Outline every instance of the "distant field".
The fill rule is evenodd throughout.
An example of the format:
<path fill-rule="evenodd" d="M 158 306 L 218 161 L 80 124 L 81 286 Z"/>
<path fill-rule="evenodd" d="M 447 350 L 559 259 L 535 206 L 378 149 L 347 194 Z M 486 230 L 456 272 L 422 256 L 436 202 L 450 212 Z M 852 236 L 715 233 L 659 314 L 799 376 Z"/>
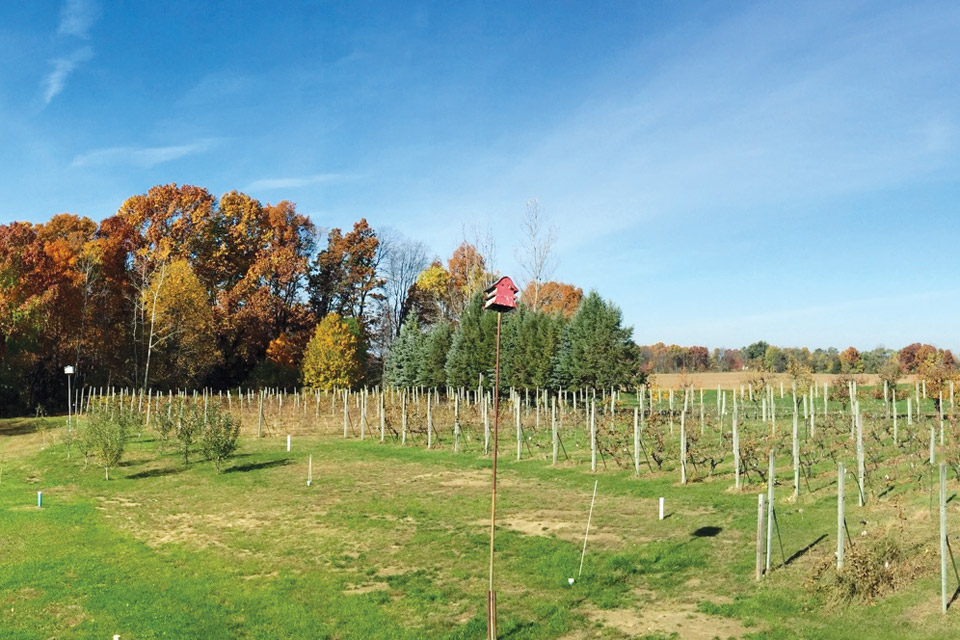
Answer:
<path fill-rule="evenodd" d="M 740 372 L 711 372 L 678 374 L 653 374 L 652 379 L 654 384 L 664 387 L 679 387 L 683 380 L 697 388 L 715 388 L 719 385 L 726 389 L 748 383 L 758 372 L 742 371 Z M 879 379 L 877 374 L 858 374 L 854 376 L 864 385 L 876 385 Z M 837 376 L 833 374 L 818 373 L 813 375 L 814 380 L 820 384 L 832 382 Z M 782 380 L 789 389 L 790 375 L 785 374 L 765 374 L 768 379 Z M 912 384 L 916 378 L 915 374 L 904 377 L 900 382 Z"/>
<path fill-rule="evenodd" d="M 482 453 L 482 431 L 473 408 L 462 408 L 460 453 L 453 452 L 452 409 L 445 401 L 434 409 L 434 449 L 427 450 L 420 409 L 412 405 L 407 445 L 397 442 L 397 415 L 390 412 L 383 445 L 372 411 L 363 442 L 352 402 L 348 440 L 336 434 L 343 421 L 337 404 L 288 399 L 266 404 L 262 438 L 255 438 L 257 406 L 245 408 L 242 448 L 219 476 L 207 461 L 184 463 L 173 451 L 159 454 L 152 432 L 131 440 L 124 463 L 105 481 L 103 471 L 76 453 L 67 460 L 63 419 L 0 421 L 0 638 L 53 638 L 405 638 L 478 639 L 485 637 L 490 458 Z M 779 440 L 762 440 L 777 447 L 777 521 L 771 574 L 755 581 L 757 495 L 766 487 L 754 472 L 743 477 L 743 490 L 735 491 L 729 454 L 713 473 L 704 465 L 689 467 L 690 484 L 680 485 L 675 447 L 681 421 L 664 406 L 645 434 L 652 452 L 656 433 L 663 434 L 668 458 L 660 470 L 645 461 L 637 478 L 630 458 L 632 409 L 625 408 L 614 421 L 597 406 L 603 446 L 597 474 L 590 471 L 589 439 L 583 416 L 568 408 L 561 431 L 564 447 L 558 466 L 551 466 L 550 428 L 545 415 L 525 412 L 522 460 L 517 461 L 512 417 L 502 421 L 497 549 L 500 637 L 515 639 L 647 639 L 900 638 L 943 639 L 960 637 L 958 611 L 940 616 L 934 484 L 925 459 L 927 427 L 935 424 L 931 402 L 924 401 L 924 424 L 900 428 L 901 448 L 890 444 L 881 404 L 864 396 L 870 451 L 866 507 L 856 507 L 856 482 L 846 480 L 850 573 L 839 579 L 833 568 L 837 520 L 835 458 L 854 466 L 849 447 L 849 419 L 838 402 L 817 425 L 829 448 L 805 439 L 805 455 L 814 456 L 794 501 L 787 402 L 778 408 Z M 704 427 L 696 409 L 686 417 L 692 445 L 702 452 L 707 441 L 729 447 L 730 418 L 711 414 L 717 400 L 708 391 Z M 740 409 L 745 452 L 769 431 L 750 402 Z M 594 479 L 599 481 L 583 573 L 571 587 L 568 578 L 577 576 Z M 950 525 L 960 531 L 960 501 L 949 504 Z M 897 545 L 880 557 L 871 552 L 891 539 Z M 666 497 L 666 520 L 656 519 L 659 497 Z M 308 456 L 312 455 L 314 486 L 306 487 Z M 941 456 L 955 443 L 953 421 Z M 44 508 L 36 507 L 36 491 L 43 490 Z M 294 433 L 291 452 L 286 452 L 286 433 Z M 950 494 L 960 489 L 951 471 Z"/>

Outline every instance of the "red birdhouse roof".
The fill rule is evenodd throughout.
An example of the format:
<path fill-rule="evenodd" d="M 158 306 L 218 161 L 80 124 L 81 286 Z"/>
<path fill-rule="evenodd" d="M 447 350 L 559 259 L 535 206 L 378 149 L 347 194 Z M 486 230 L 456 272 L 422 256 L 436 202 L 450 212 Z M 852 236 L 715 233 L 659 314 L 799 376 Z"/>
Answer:
<path fill-rule="evenodd" d="M 509 277 L 504 276 L 485 290 L 486 296 L 484 308 L 499 311 L 508 311 L 516 308 L 517 304 L 516 299 L 516 294 L 520 291 Z"/>

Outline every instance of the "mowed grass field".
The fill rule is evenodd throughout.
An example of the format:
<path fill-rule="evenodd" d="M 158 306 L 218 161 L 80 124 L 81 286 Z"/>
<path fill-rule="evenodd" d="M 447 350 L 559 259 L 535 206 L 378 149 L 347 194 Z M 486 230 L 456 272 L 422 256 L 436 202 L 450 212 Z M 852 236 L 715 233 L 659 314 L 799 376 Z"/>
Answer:
<path fill-rule="evenodd" d="M 456 454 L 447 442 L 434 449 L 326 436 L 295 436 L 289 453 L 284 436 L 244 437 L 239 452 L 219 475 L 207 461 L 184 463 L 174 451 L 160 455 L 148 432 L 130 442 L 124 463 L 105 481 L 103 470 L 66 453 L 63 419 L 0 421 L 0 638 L 330 638 L 485 638 L 491 459 L 474 451 Z M 792 502 L 787 453 L 782 459 L 784 485 L 779 487 L 773 572 L 758 583 L 754 576 L 758 484 L 733 492 L 729 463 L 714 476 L 681 487 L 677 473 L 607 467 L 594 475 L 582 454 L 553 467 L 542 450 L 519 462 L 513 459 L 509 424 L 501 435 L 496 587 L 498 591 L 500 638 L 955 638 L 960 636 L 960 610 L 940 615 L 935 493 L 921 488 L 893 493 L 858 509 L 853 482 L 847 482 L 847 519 L 854 548 L 860 534 L 897 529 L 911 547 L 913 572 L 895 591 L 876 600 L 842 599 L 831 583 L 836 524 L 836 478 L 827 471 L 812 479 L 796 504 Z M 599 481 L 582 576 L 576 581 L 592 491 Z M 950 501 L 950 519 L 960 531 L 959 501 Z M 666 520 L 657 519 L 658 497 L 666 497 Z M 313 455 L 313 486 L 307 488 L 307 460 Z M 36 491 L 43 491 L 43 508 L 36 508 Z"/>

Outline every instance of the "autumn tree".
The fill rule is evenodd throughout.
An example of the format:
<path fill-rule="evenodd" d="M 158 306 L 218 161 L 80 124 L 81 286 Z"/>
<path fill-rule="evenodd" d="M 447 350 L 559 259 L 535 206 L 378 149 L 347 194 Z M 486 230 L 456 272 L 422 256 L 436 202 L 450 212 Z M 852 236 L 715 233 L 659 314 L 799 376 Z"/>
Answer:
<path fill-rule="evenodd" d="M 326 247 L 319 252 L 313 263 L 309 279 L 309 294 L 313 310 L 319 318 L 334 312 L 342 317 L 354 317 L 363 326 L 367 321 L 368 304 L 380 296 L 377 290 L 384 282 L 378 275 L 378 259 L 383 257 L 378 251 L 379 239 L 364 218 L 355 223 L 351 231 L 345 234 L 338 228 L 332 229 L 329 233 Z"/>
<path fill-rule="evenodd" d="M 167 264 L 160 264 L 144 295 L 143 305 L 147 316 L 147 348 L 143 382 L 145 389 L 149 386 L 152 377 L 161 386 L 196 385 L 216 364 L 220 357 L 216 344 L 212 311 L 202 285 L 188 262 L 183 259 L 176 259 Z M 155 368 L 151 372 L 152 360 Z"/>
<path fill-rule="evenodd" d="M 520 298 L 533 309 L 537 309 L 549 313 L 559 313 L 568 319 L 574 315 L 583 297 L 583 290 L 570 284 L 551 281 L 544 282 L 537 287 L 532 279 L 524 289 Z"/>
<path fill-rule="evenodd" d="M 842 372 L 847 373 L 859 373 L 863 372 L 863 365 L 860 353 L 857 349 L 851 346 L 849 347 L 839 354 L 839 358 Z"/>
<path fill-rule="evenodd" d="M 359 383 L 363 372 L 363 365 L 360 355 L 360 338 L 347 322 L 335 313 L 328 313 L 319 323 L 305 350 L 302 366 L 303 384 L 311 388 L 322 389 L 349 388 Z"/>

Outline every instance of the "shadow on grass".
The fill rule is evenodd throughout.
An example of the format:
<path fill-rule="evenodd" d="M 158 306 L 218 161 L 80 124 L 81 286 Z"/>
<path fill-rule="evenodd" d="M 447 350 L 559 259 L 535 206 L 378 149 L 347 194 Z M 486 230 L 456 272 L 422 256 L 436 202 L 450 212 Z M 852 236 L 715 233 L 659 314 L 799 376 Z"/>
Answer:
<path fill-rule="evenodd" d="M 161 477 L 181 472 L 183 469 L 172 467 L 149 469 L 125 476 L 129 479 L 139 479 L 157 477 Z"/>
<path fill-rule="evenodd" d="M 722 531 L 722 527 L 712 526 L 704 526 L 697 529 L 692 532 L 692 536 L 697 537 L 715 537 Z"/>
<path fill-rule="evenodd" d="M 799 550 L 784 561 L 784 566 L 786 566 L 797 560 L 807 553 L 826 538 L 827 538 L 827 534 L 822 534 L 815 540 L 803 548 Z"/>
<path fill-rule="evenodd" d="M 254 463 L 249 463 L 240 465 L 236 465 L 224 470 L 224 473 L 246 472 L 276 467 L 291 464 L 292 461 L 289 457 L 280 459 Z"/>
<path fill-rule="evenodd" d="M 37 432 L 37 420 L 25 418 L 7 421 L 6 424 L 0 425 L 0 436 L 15 436 L 28 434 Z"/>

